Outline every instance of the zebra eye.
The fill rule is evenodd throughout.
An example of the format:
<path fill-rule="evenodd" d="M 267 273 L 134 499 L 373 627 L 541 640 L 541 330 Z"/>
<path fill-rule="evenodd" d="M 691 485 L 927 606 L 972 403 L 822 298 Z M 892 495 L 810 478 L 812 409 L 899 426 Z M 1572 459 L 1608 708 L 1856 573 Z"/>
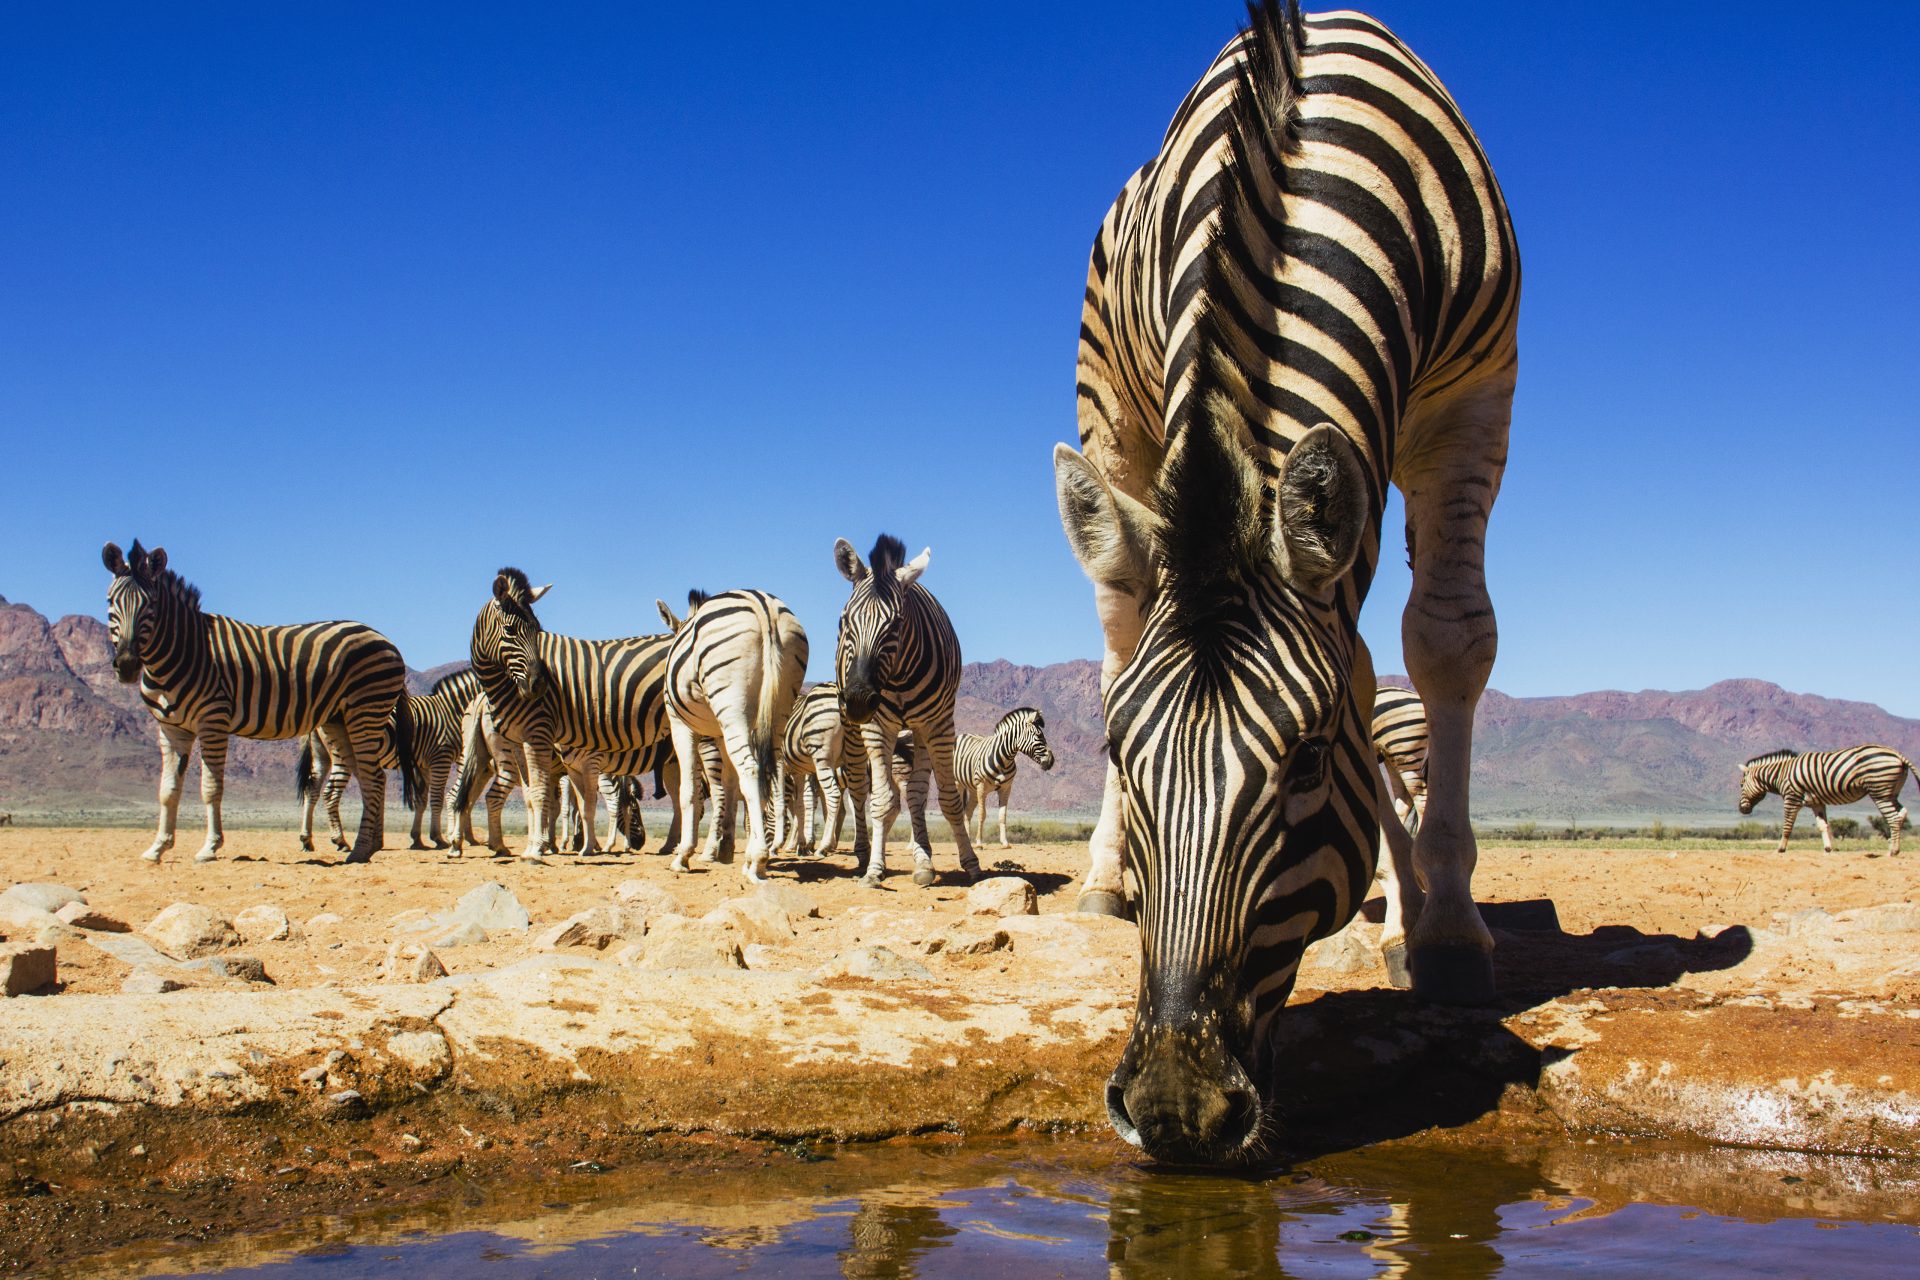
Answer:
<path fill-rule="evenodd" d="M 1107 752 L 1109 760 L 1115 768 L 1121 768 L 1121 760 L 1117 742 L 1110 737 L 1107 741 Z"/>
<path fill-rule="evenodd" d="M 1292 790 L 1301 791 L 1314 790 L 1325 780 L 1331 755 L 1330 744 L 1318 739 L 1305 739 L 1296 746 L 1289 768 L 1289 785 Z"/>

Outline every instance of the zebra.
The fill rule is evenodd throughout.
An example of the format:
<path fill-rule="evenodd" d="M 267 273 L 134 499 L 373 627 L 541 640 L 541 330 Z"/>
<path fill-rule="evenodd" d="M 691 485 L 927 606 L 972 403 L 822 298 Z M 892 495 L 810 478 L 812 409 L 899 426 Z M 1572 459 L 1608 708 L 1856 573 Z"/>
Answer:
<path fill-rule="evenodd" d="M 840 711 L 838 686 L 830 682 L 815 684 L 797 699 L 783 731 L 782 744 L 787 804 L 791 815 L 788 828 L 792 850 L 800 855 L 836 853 L 845 791 L 840 782 L 841 770 L 852 767 L 864 769 L 864 753 L 856 748 L 857 736 L 846 734 Z M 813 794 L 818 793 L 822 815 L 822 835 L 817 848 L 812 841 Z M 866 829 L 856 821 L 855 856 L 863 861 L 868 849 Z"/>
<path fill-rule="evenodd" d="M 1427 811 L 1400 878 L 1409 905 L 1411 982 L 1423 999 L 1477 1003 L 1493 996 L 1492 941 L 1469 892 L 1477 854 L 1467 810 L 1472 717 L 1495 657 L 1496 629 L 1483 573 L 1485 527 L 1503 472 L 1516 367 L 1519 270 L 1512 226 L 1492 170 L 1456 105 L 1427 67 L 1378 21 L 1350 11 L 1303 18 L 1295 3 L 1261 0 L 1175 113 L 1159 154 L 1128 180 L 1099 228 L 1090 257 L 1076 375 L 1080 449 L 1055 447 L 1056 492 L 1067 539 L 1093 586 L 1104 637 L 1102 685 L 1111 764 L 1080 907 L 1122 913 L 1130 873 L 1142 940 L 1142 976 L 1134 1024 L 1106 1094 L 1115 1129 L 1154 1158 L 1218 1165 L 1257 1159 L 1278 1134 L 1272 1098 L 1276 1024 L 1306 945 L 1345 926 L 1374 875 L 1386 796 L 1368 735 L 1375 677 L 1356 619 L 1373 576 L 1389 479 L 1404 493 L 1412 587 L 1401 630 L 1410 672 L 1428 710 L 1430 748 Z"/>
<path fill-rule="evenodd" d="M 463 709 L 479 692 L 478 681 L 468 667 L 439 678 L 427 695 L 406 695 L 413 723 L 413 773 L 426 781 L 426 807 L 415 806 L 409 848 L 447 848 L 442 833 L 442 810 L 448 797 L 450 776 L 461 753 Z M 347 849 L 340 818 L 340 800 L 348 780 L 344 762 L 336 761 L 318 732 L 306 736 L 296 768 L 296 793 L 302 804 L 301 849 L 312 852 L 312 818 L 321 780 L 325 779 L 324 797 L 335 847 Z M 392 740 L 392 720 L 381 749 L 380 768 L 401 768 Z M 430 846 L 422 841 L 423 818 L 430 814 Z"/>
<path fill-rule="evenodd" d="M 544 632 L 532 607 L 551 587 L 533 588 L 523 571 L 509 567 L 497 572 L 491 597 L 477 615 L 471 641 L 471 660 L 499 736 L 520 748 L 529 812 L 528 844 L 521 856 L 536 859 L 555 851 L 554 832 L 557 810 L 556 748 L 571 762 L 586 812 L 586 852 L 597 851 L 598 778 L 605 755 L 645 749 L 666 733 L 665 668 L 670 636 L 657 635 L 593 641 Z M 463 803 L 471 788 L 456 793 L 456 803 Z"/>
<path fill-rule="evenodd" d="M 1898 750 L 1880 745 L 1864 745 L 1840 750 L 1802 753 L 1782 749 L 1757 756 L 1743 763 L 1738 809 L 1745 816 L 1769 792 L 1783 797 L 1783 820 L 1777 852 L 1785 853 L 1801 807 L 1811 808 L 1821 830 L 1824 852 L 1833 852 L 1832 834 L 1826 815 L 1827 806 L 1871 798 L 1889 827 L 1891 857 L 1900 854 L 1900 834 L 1909 814 L 1898 799 L 1910 773 L 1920 782 L 1920 770 Z"/>
<path fill-rule="evenodd" d="M 804 678 L 809 653 L 807 637 L 797 618 L 779 598 L 757 590 L 734 590 L 710 596 L 700 591 L 689 592 L 689 613 L 673 632 L 666 662 L 666 711 L 680 771 L 680 840 L 669 866 L 684 872 L 695 841 L 699 739 L 718 739 L 723 749 L 723 786 L 716 790 L 715 830 L 731 809 L 729 794 L 736 784 L 747 809 L 748 835 L 744 872 L 749 881 L 765 880 L 770 848 L 784 842 L 784 817 L 780 738 Z M 672 618 L 664 603 L 656 602 L 664 617 Z"/>
<path fill-rule="evenodd" d="M 1385 771 L 1394 809 L 1410 833 L 1416 831 L 1426 802 L 1427 726 L 1424 706 L 1415 691 L 1397 686 L 1381 686 L 1376 690 L 1371 728 L 1371 735 L 1377 759 Z"/>
<path fill-rule="evenodd" d="M 869 856 L 864 881 L 876 886 L 885 874 L 885 841 L 901 803 L 892 778 L 891 756 L 902 728 L 913 731 L 916 753 L 926 755 L 940 790 L 940 804 L 956 842 L 963 877 L 971 883 L 981 870 L 966 828 L 963 800 L 954 782 L 954 710 L 962 664 L 960 644 L 943 607 L 919 581 L 930 561 L 930 548 L 908 563 L 903 542 L 883 533 L 864 562 L 845 538 L 835 541 L 835 564 L 853 587 L 841 614 L 835 669 L 843 720 L 859 729 L 868 771 Z M 935 883 L 930 851 L 923 838 L 916 843 L 913 883 L 925 887 Z"/>
<path fill-rule="evenodd" d="M 202 611 L 200 592 L 169 568 L 165 549 L 144 550 L 136 539 L 128 555 L 110 541 L 103 547 L 102 562 L 113 576 L 108 593 L 110 638 L 116 675 L 124 683 L 139 682 L 143 700 L 157 722 L 161 762 L 159 832 L 141 858 L 156 863 L 174 844 L 181 783 L 195 742 L 200 743 L 207 838 L 194 861 L 213 861 L 224 842 L 221 809 L 229 736 L 285 740 L 318 731 L 358 778 L 364 800 L 360 828 L 346 862 L 369 862 L 384 839 L 385 772 L 377 765 L 390 716 L 399 760 L 412 761 L 412 720 L 405 696 L 405 664 L 392 641 L 363 624 L 346 621 L 263 627 Z M 410 767 L 403 770 L 403 797 L 411 805 L 421 781 Z"/>
<path fill-rule="evenodd" d="M 1010 848 L 1007 832 L 1007 808 L 1018 756 L 1025 753 L 1045 770 L 1051 770 L 1055 760 L 1045 736 L 1044 718 L 1036 708 L 1019 706 L 1000 718 L 991 736 L 957 733 L 954 754 L 955 783 L 964 799 L 969 825 L 976 805 L 980 824 L 973 838 L 985 842 L 989 795 L 998 797 L 1000 805 L 1000 846 Z M 918 842 L 925 842 L 924 815 L 928 773 L 924 766 L 916 771 L 911 755 L 912 735 L 904 730 L 897 741 L 895 757 L 895 784 L 908 786 L 908 803 Z"/>

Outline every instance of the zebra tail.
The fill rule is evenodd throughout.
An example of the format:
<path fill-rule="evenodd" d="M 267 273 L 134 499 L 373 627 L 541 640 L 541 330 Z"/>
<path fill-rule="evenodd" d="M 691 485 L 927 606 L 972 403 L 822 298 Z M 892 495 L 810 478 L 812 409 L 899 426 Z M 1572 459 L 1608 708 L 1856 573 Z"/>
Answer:
<path fill-rule="evenodd" d="M 767 643 L 763 647 L 763 681 L 750 730 L 750 742 L 762 779 L 763 787 L 771 788 L 776 777 L 776 738 L 785 726 L 775 725 L 778 696 L 782 683 L 782 658 L 777 620 L 768 629 Z"/>
<path fill-rule="evenodd" d="M 296 798 L 303 802 L 313 787 L 314 781 L 312 775 L 314 756 L 312 735 L 308 734 L 303 739 L 296 766 Z"/>
<path fill-rule="evenodd" d="M 409 697 L 403 689 L 395 705 L 395 749 L 401 772 L 403 801 L 408 810 L 417 810 L 426 799 L 427 787 L 423 769 L 414 752 L 414 726 Z"/>
<path fill-rule="evenodd" d="M 478 714 L 463 714 L 463 737 L 460 766 L 453 801 L 456 813 L 464 814 L 472 802 L 472 793 L 475 779 L 491 769 L 491 753 L 487 746 L 482 716 Z"/>

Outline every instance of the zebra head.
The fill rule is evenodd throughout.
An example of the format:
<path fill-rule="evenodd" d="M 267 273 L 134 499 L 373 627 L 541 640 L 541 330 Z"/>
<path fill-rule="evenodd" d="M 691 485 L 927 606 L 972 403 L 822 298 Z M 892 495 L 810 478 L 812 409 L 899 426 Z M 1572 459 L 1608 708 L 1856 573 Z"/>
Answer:
<path fill-rule="evenodd" d="M 143 663 L 159 653 L 170 607 L 177 604 L 197 612 L 199 601 L 198 591 L 167 570 L 167 554 L 163 547 L 147 552 L 136 538 L 128 556 L 112 541 L 105 544 L 102 555 L 103 564 L 114 575 L 108 590 L 108 625 L 113 667 L 120 682 L 132 684 L 139 679 Z"/>
<path fill-rule="evenodd" d="M 531 606 L 550 590 L 552 583 L 534 589 L 526 575 L 516 568 L 509 567 L 499 570 L 493 583 L 493 597 L 483 608 L 476 621 L 472 643 L 473 664 L 504 668 L 521 697 L 535 697 L 543 672 L 539 648 L 541 625 Z"/>
<path fill-rule="evenodd" d="M 930 559 L 930 548 L 910 562 L 905 562 L 904 545 L 898 538 L 882 534 L 864 563 L 846 538 L 835 541 L 835 564 L 853 587 L 840 619 L 835 671 L 842 714 L 848 723 L 862 724 L 872 716 L 891 675 L 900 640 L 900 620 L 903 596 L 925 571 Z"/>
<path fill-rule="evenodd" d="M 1044 717 L 1036 708 L 1020 707 L 1009 712 L 1002 720 L 1001 724 L 1011 730 L 1013 750 L 1026 754 L 1038 764 L 1043 771 L 1049 771 L 1056 761 L 1045 735 Z"/>
<path fill-rule="evenodd" d="M 1063 526 L 1077 558 L 1095 584 L 1109 648 L 1126 659 L 1103 690 L 1110 752 L 1124 794 L 1125 856 L 1137 890 L 1143 966 L 1134 1026 L 1106 1093 L 1110 1117 L 1120 1134 L 1159 1160 L 1220 1165 L 1258 1160 L 1272 1132 L 1272 1033 L 1307 942 L 1343 926 L 1372 872 L 1376 826 L 1369 708 L 1359 707 L 1351 681 L 1357 638 L 1337 607 L 1336 588 L 1353 563 L 1372 520 L 1368 483 L 1357 452 L 1342 431 L 1322 424 L 1295 441 L 1272 482 L 1265 480 L 1233 426 L 1198 415 L 1174 438 L 1148 503 L 1118 492 L 1083 456 L 1063 445 L 1054 454 Z"/>
<path fill-rule="evenodd" d="M 1777 776 L 1781 766 L 1796 755 L 1794 751 L 1782 749 L 1766 753 L 1750 759 L 1743 764 L 1738 809 L 1742 815 L 1751 814 L 1756 804 L 1770 792 L 1777 789 Z"/>

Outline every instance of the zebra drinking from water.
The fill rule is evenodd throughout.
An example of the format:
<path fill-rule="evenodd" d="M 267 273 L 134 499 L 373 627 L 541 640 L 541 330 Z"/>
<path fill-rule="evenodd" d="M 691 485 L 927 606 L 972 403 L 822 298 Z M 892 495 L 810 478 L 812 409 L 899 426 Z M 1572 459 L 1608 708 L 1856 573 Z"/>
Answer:
<path fill-rule="evenodd" d="M 399 760 L 411 761 L 412 720 L 405 698 L 405 665 L 397 649 L 385 636 L 357 622 L 330 622 L 262 627 L 202 611 L 199 591 L 170 569 L 164 548 L 145 551 L 136 539 L 129 555 L 109 541 L 103 549 L 103 564 L 113 575 L 108 594 L 110 638 L 116 674 L 123 683 L 139 682 L 143 700 L 157 721 L 161 756 L 159 833 L 142 858 L 157 862 L 174 843 L 181 784 L 194 744 L 200 743 L 207 836 L 194 861 L 213 861 L 224 841 L 221 808 L 229 736 L 286 740 L 318 731 L 359 780 L 363 801 L 360 826 L 347 862 L 368 862 L 384 840 L 385 773 L 378 763 L 390 716 Z M 405 800 L 411 804 L 420 779 L 409 769 L 403 772 Z"/>
<path fill-rule="evenodd" d="M 1899 751 L 1879 745 L 1866 745 L 1833 751 L 1801 753 L 1781 749 L 1747 760 L 1742 767 L 1739 812 L 1749 815 L 1758 801 L 1771 791 L 1783 797 L 1783 820 L 1778 852 L 1785 853 L 1799 811 L 1804 807 L 1812 810 L 1820 828 L 1826 853 L 1834 850 L 1826 807 L 1871 798 L 1888 825 L 1890 838 L 1889 856 L 1899 855 L 1901 831 L 1909 815 L 1898 799 L 1910 773 L 1920 780 L 1920 771 Z"/>
<path fill-rule="evenodd" d="M 867 764 L 870 857 L 864 879 L 874 885 L 885 875 L 885 840 L 901 805 L 892 777 L 892 755 L 901 729 L 912 730 L 916 752 L 926 754 L 939 787 L 941 807 L 956 840 L 962 874 L 970 880 L 979 875 L 979 863 L 966 829 L 965 806 L 954 779 L 954 711 L 962 665 L 960 644 L 943 607 L 919 581 L 930 559 L 930 550 L 908 563 L 900 539 L 881 534 L 866 562 L 843 537 L 835 545 L 835 564 L 853 586 L 842 613 L 836 655 L 836 679 L 845 723 L 859 728 Z M 935 882 L 930 850 L 922 843 L 915 851 L 914 883 L 925 887 Z"/>
<path fill-rule="evenodd" d="M 1413 986 L 1427 998 L 1476 1002 L 1492 995 L 1491 939 L 1469 892 L 1476 851 L 1467 808 L 1472 717 L 1495 656 L 1496 632 L 1483 571 L 1486 522 L 1503 472 L 1515 375 L 1519 270 L 1512 228 L 1494 175 L 1457 106 L 1427 67 L 1377 21 L 1349 11 L 1316 16 L 1262 2 L 1178 108 L 1159 154 L 1127 182 L 1097 233 L 1085 291 L 1077 384 L 1081 449 L 1055 449 L 1057 496 L 1068 539 L 1093 584 L 1105 639 L 1102 683 L 1112 763 L 1081 905 L 1123 911 L 1124 866 L 1137 884 L 1143 967 L 1135 1024 L 1107 1093 L 1116 1129 L 1156 1158 L 1220 1164 L 1254 1160 L 1273 1137 L 1274 1030 L 1306 944 L 1346 925 L 1373 877 L 1386 789 L 1368 736 L 1375 676 L 1355 622 L 1373 575 L 1388 480 L 1404 493 L 1413 586 L 1402 623 L 1406 658 L 1429 715 L 1429 796 L 1413 857 L 1427 890 L 1409 935 Z"/>

